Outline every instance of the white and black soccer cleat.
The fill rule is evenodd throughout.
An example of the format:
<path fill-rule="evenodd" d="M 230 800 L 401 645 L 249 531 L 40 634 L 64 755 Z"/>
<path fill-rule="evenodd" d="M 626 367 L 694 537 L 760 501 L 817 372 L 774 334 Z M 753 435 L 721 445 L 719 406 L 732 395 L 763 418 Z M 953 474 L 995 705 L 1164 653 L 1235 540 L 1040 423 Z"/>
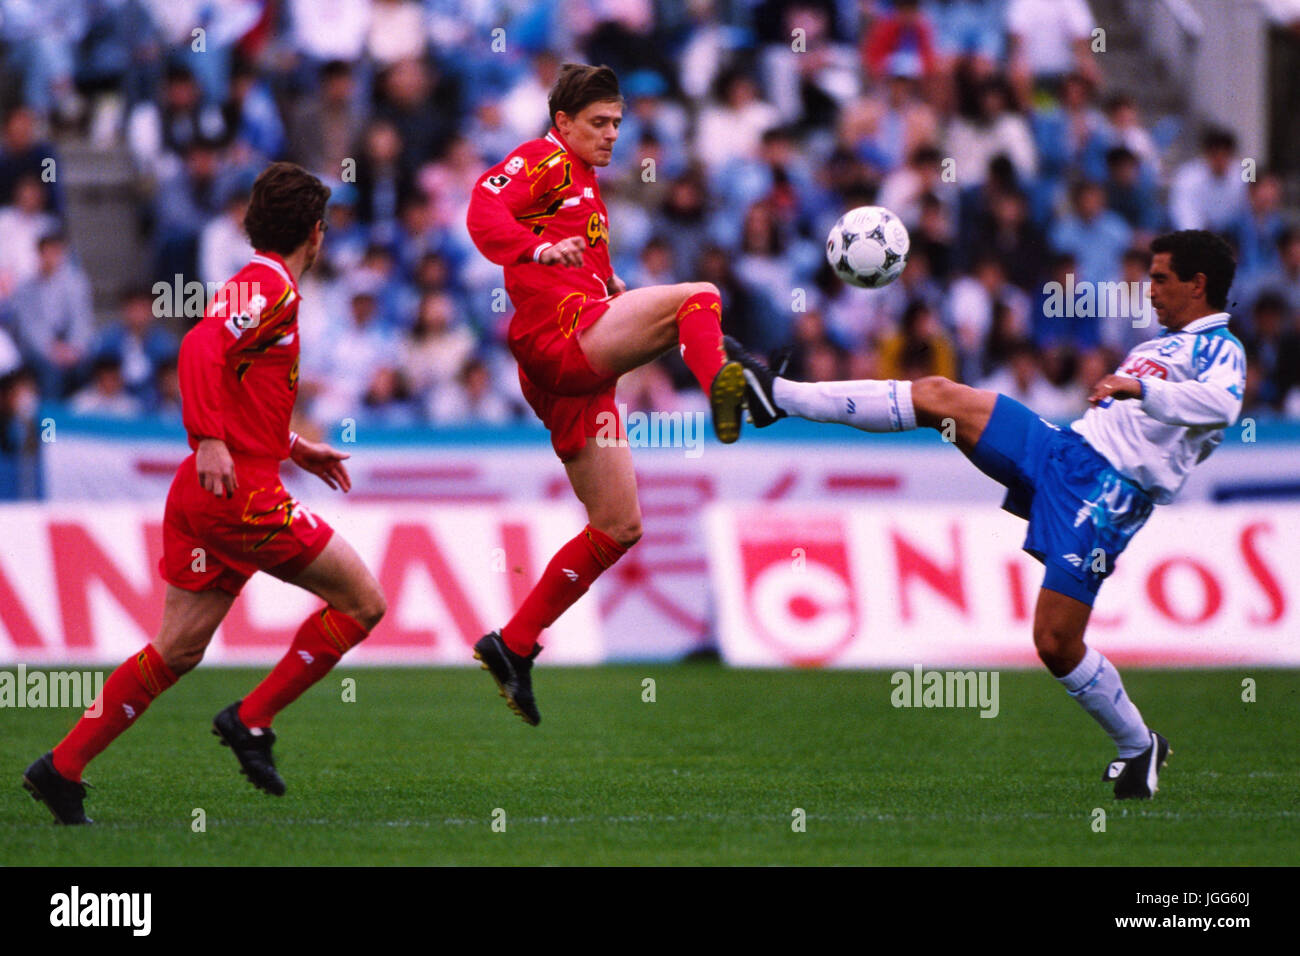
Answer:
<path fill-rule="evenodd" d="M 767 364 L 751 353 L 733 337 L 724 335 L 724 345 L 729 359 L 740 363 L 744 370 L 745 390 L 745 403 L 750 422 L 758 428 L 763 428 L 786 416 L 786 412 L 777 405 L 774 396 L 774 382 L 778 373 L 769 368 Z"/>
<path fill-rule="evenodd" d="M 1103 781 L 1113 782 L 1115 799 L 1151 799 L 1158 790 L 1158 776 L 1161 769 L 1165 766 L 1172 751 L 1168 741 L 1156 732 L 1150 731 L 1151 745 L 1139 755 L 1127 758 L 1119 758 L 1110 763 L 1103 775 Z"/>

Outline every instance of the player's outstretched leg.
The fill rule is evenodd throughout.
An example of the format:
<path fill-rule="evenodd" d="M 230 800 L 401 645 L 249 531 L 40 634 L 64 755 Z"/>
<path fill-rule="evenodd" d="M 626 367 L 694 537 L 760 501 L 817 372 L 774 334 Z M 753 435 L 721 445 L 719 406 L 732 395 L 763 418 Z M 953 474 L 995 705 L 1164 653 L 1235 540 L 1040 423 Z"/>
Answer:
<path fill-rule="evenodd" d="M 1167 740 L 1147 727 L 1140 713 L 1128 696 L 1118 671 L 1104 655 L 1084 643 L 1084 633 L 1091 610 L 1090 604 L 1048 588 L 1040 590 L 1034 621 L 1034 643 L 1040 659 L 1071 696 L 1097 721 L 1118 747 L 1118 757 L 1106 767 L 1102 780 L 1113 783 L 1115 799 L 1150 799 L 1156 792 L 1159 773 L 1171 752 Z"/>
<path fill-rule="evenodd" d="M 627 446 L 589 442 L 565 465 L 571 485 L 588 513 L 589 524 L 556 553 L 514 616 L 501 630 L 484 636 L 475 646 L 475 656 L 492 675 L 511 709 L 532 726 L 541 721 L 532 689 L 531 674 L 541 632 L 586 593 L 594 581 L 624 555 L 641 537 L 641 518 L 631 451 Z"/>
<path fill-rule="evenodd" d="M 45 803 L 59 824 L 91 823 L 84 813 L 85 786 L 81 776 L 88 763 L 137 720 L 158 696 L 176 683 L 179 677 L 198 664 L 213 633 L 233 602 L 233 596 L 221 590 L 189 592 L 168 584 L 163 619 L 157 638 L 113 671 L 95 702 L 55 748 L 28 767 L 23 776 L 23 785 L 37 799 Z"/>
<path fill-rule="evenodd" d="M 236 756 L 242 772 L 255 787 L 273 795 L 283 795 L 287 788 L 275 765 L 271 749 L 277 738 L 270 726 L 275 716 L 325 676 L 349 650 L 361 642 L 378 623 L 387 609 L 380 587 L 355 551 L 343 538 L 335 533 L 319 556 L 289 581 L 325 599 L 328 605 L 309 615 L 297 631 L 288 651 L 263 681 L 242 700 L 230 705 L 213 718 L 213 732 Z"/>
<path fill-rule="evenodd" d="M 591 366 L 618 376 L 654 360 L 677 345 L 683 360 L 709 399 L 715 435 L 722 444 L 736 442 L 740 433 L 744 402 L 744 376 L 740 364 L 728 358 L 723 347 L 721 327 L 721 301 L 717 287 L 711 283 L 702 282 L 646 287 L 625 292 L 612 300 L 606 313 L 580 333 L 580 345 Z"/>

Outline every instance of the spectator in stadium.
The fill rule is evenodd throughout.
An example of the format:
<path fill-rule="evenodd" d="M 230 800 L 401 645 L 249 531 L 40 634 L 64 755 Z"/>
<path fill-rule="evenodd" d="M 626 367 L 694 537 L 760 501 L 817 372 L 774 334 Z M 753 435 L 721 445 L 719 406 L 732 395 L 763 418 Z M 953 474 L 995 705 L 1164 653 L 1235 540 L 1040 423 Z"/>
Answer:
<path fill-rule="evenodd" d="M 160 182 L 176 176 L 182 171 L 183 159 L 196 144 L 217 144 L 226 140 L 229 132 L 223 112 L 218 105 L 203 102 L 199 84 L 189 67 L 173 63 L 166 68 L 159 102 L 143 101 L 137 104 L 127 119 L 127 143 L 140 171 L 147 177 Z"/>
<path fill-rule="evenodd" d="M 912 380 L 934 375 L 956 378 L 958 371 L 956 346 L 944 333 L 935 312 L 922 301 L 914 301 L 905 308 L 898 331 L 881 341 L 877 358 L 877 370 L 890 378 Z"/>
<path fill-rule="evenodd" d="M 427 42 L 423 11 L 420 3 L 409 0 L 372 0 L 370 8 L 370 19 L 366 42 L 366 51 L 370 60 L 382 68 L 404 60 L 416 59 L 422 56 Z"/>
<path fill-rule="evenodd" d="M 1126 146 L 1116 146 L 1107 151 L 1105 160 L 1106 174 L 1104 181 L 1106 207 L 1121 216 L 1133 233 L 1132 244 L 1144 247 L 1163 225 L 1163 216 L 1157 196 L 1155 183 L 1143 176 L 1138 156 Z"/>
<path fill-rule="evenodd" d="M 671 235 L 680 260 L 686 262 L 693 261 L 699 257 L 705 247 L 714 240 L 710 227 L 708 196 L 701 170 L 694 168 L 672 182 L 659 217 L 659 231 L 664 234 Z"/>
<path fill-rule="evenodd" d="M 153 311 L 153 297 L 148 287 L 127 287 L 120 300 L 121 318 L 100 331 L 91 352 L 98 356 L 116 356 L 120 361 L 120 372 L 126 391 L 149 407 L 153 402 L 158 369 L 165 363 L 174 361 L 179 349 L 179 343 L 175 336 L 160 324 Z"/>
<path fill-rule="evenodd" d="M 993 158 L 1000 155 L 1009 158 L 1019 180 L 1028 181 L 1037 174 L 1037 156 L 1033 135 L 1025 118 L 1013 109 L 1009 88 L 1003 78 L 996 76 L 978 82 L 969 96 L 962 96 L 959 101 L 965 101 L 967 108 L 950 123 L 946 139 L 947 154 L 953 158 L 958 177 L 963 184 L 982 183 L 988 174 Z"/>
<path fill-rule="evenodd" d="M 877 203 L 893 211 L 909 230 L 916 229 L 920 223 L 922 198 L 928 194 L 940 197 L 947 194 L 951 203 L 956 204 L 955 185 L 951 182 L 943 182 L 943 153 L 933 143 L 927 143 L 914 149 L 908 158 L 906 164 L 893 170 L 883 180 Z"/>
<path fill-rule="evenodd" d="M 433 291 L 425 294 L 421 299 L 415 324 L 406 337 L 401 354 L 401 371 L 413 394 L 418 400 L 429 402 L 437 390 L 454 381 L 474 354 L 478 344 L 473 332 L 457 319 L 454 300 L 446 293 Z"/>
<path fill-rule="evenodd" d="M 155 370 L 155 376 L 152 391 L 152 400 L 149 410 L 152 415 L 165 421 L 180 422 L 182 417 L 182 402 L 179 379 L 177 358 L 173 357 L 165 360 L 158 364 Z"/>
<path fill-rule="evenodd" d="M 1047 241 L 1041 230 L 1030 220 L 1028 198 L 1021 190 L 994 193 L 990 207 L 977 226 L 977 248 L 998 258 L 1009 281 L 1025 292 L 1032 294 L 1042 283 L 1047 264 Z"/>
<path fill-rule="evenodd" d="M 283 121 L 269 85 L 247 59 L 236 58 L 232 66 L 228 97 L 222 107 L 223 119 L 232 150 L 232 160 L 240 164 L 259 167 L 267 162 L 282 158 L 287 148 L 287 137 Z"/>
<path fill-rule="evenodd" d="M 66 236 L 56 227 L 43 235 L 38 242 L 38 266 L 36 274 L 18 287 L 12 298 L 12 309 L 18 320 L 15 326 L 20 348 L 36 373 L 44 396 L 61 399 L 75 386 L 89 352 L 94 333 L 91 285 L 85 273 L 68 258 Z"/>
<path fill-rule="evenodd" d="M 143 410 L 143 404 L 127 390 L 122 370 L 122 360 L 117 354 L 105 353 L 95 357 L 91 367 L 89 383 L 70 398 L 69 408 L 76 415 L 97 415 L 119 418 L 137 418 Z"/>
<path fill-rule="evenodd" d="M 874 18 L 865 32 L 861 52 L 864 67 L 873 81 L 879 81 L 888 75 L 899 75 L 934 78 L 942 65 L 935 46 L 934 29 L 929 18 L 920 10 L 918 0 L 895 0 L 890 10 Z"/>
<path fill-rule="evenodd" d="M 483 360 L 474 356 L 464 364 L 456 378 L 437 387 L 430 394 L 427 406 L 427 414 L 430 421 L 439 425 L 450 425 L 478 423 L 499 425 L 507 423 L 516 417 L 515 411 L 507 400 L 494 388 L 489 368 Z"/>
<path fill-rule="evenodd" d="M 200 235 L 207 224 L 221 212 L 225 185 L 221 179 L 221 149 L 215 141 L 199 139 L 189 143 L 185 150 L 184 164 L 160 183 L 154 202 L 156 229 L 154 236 L 155 254 L 155 276 L 168 281 L 176 274 L 186 277 L 197 277 L 199 273 L 198 245 Z"/>
<path fill-rule="evenodd" d="M 461 118 L 461 90 L 456 78 L 440 71 L 424 59 L 413 58 L 398 61 L 385 69 L 377 76 L 375 116 L 391 124 L 397 132 L 401 145 L 399 160 L 404 169 L 413 171 L 426 161 L 440 159 L 458 128 Z"/>
<path fill-rule="evenodd" d="M 1133 154 L 1139 166 L 1139 174 L 1144 185 L 1154 188 L 1161 178 L 1160 153 L 1152 135 L 1141 123 L 1138 103 L 1135 97 L 1126 93 L 1116 93 L 1107 98 L 1105 109 L 1105 121 L 1092 131 L 1083 160 L 1083 172 L 1091 178 L 1101 180 L 1106 174 L 1110 151 L 1120 147 Z"/>
<path fill-rule="evenodd" d="M 42 471 L 40 467 L 41 427 L 38 419 L 40 399 L 36 379 L 30 369 L 21 366 L 0 375 L 0 500 L 32 499 L 41 497 L 43 492 Z"/>
<path fill-rule="evenodd" d="M 1246 185 L 1235 157 L 1237 146 L 1236 135 L 1225 129 L 1210 128 L 1202 137 L 1200 156 L 1185 163 L 1174 175 L 1169 194 L 1170 217 L 1174 230 L 1199 229 L 1225 232 L 1247 207 Z"/>
<path fill-rule="evenodd" d="M 734 159 L 752 159 L 757 157 L 763 132 L 779 124 L 780 116 L 775 107 L 760 98 L 759 88 L 752 77 L 740 70 L 729 70 L 718 77 L 715 84 L 714 99 L 699 113 L 693 153 L 712 174 Z"/>
<path fill-rule="evenodd" d="M 1079 264 L 1076 280 L 1094 283 L 1117 281 L 1119 277 L 1121 257 L 1133 240 L 1133 231 L 1119 214 L 1106 208 L 1106 191 L 1100 184 L 1084 180 L 1075 183 L 1071 189 L 1071 212 L 1054 223 L 1049 237 L 1053 251 L 1071 253 Z"/>
<path fill-rule="evenodd" d="M 1000 303 L 1007 308 L 1005 332 L 1020 337 L 1028 334 L 1030 326 L 1030 300 L 1027 294 L 1008 281 L 1006 270 L 998 256 L 989 250 L 978 256 L 969 274 L 958 277 L 951 284 L 947 304 L 948 317 L 955 336 L 961 367 L 961 380 L 971 382 L 987 374 L 982 364 L 986 340 L 993 330 Z"/>
<path fill-rule="evenodd" d="M 289 112 L 288 133 L 288 151 L 292 159 L 310 171 L 333 180 L 343 177 L 345 160 L 358 158 L 353 150 L 362 133 L 364 118 L 359 102 L 353 66 L 342 60 L 332 60 L 319 67 L 317 95 L 299 97 Z"/>
<path fill-rule="evenodd" d="M 4 115 L 3 123 L 0 127 L 0 207 L 13 204 L 18 183 L 26 178 L 35 179 L 44 194 L 43 207 L 54 215 L 61 216 L 65 210 L 60 178 L 57 176 L 58 154 L 53 142 L 38 138 L 38 119 L 36 113 L 22 102 L 12 106 Z"/>
<path fill-rule="evenodd" d="M 558 75 L 561 59 L 550 51 L 540 51 L 531 58 L 530 69 L 522 74 L 501 100 L 499 106 L 507 133 L 502 142 L 508 141 L 503 149 L 491 153 L 489 158 L 496 161 L 521 141 L 541 135 L 545 132 L 545 120 L 537 119 L 548 115 L 547 96 Z"/>
<path fill-rule="evenodd" d="M 36 175 L 28 174 L 20 177 L 13 185 L 13 203 L 0 210 L 0 270 L 0 305 L 7 301 L 18 287 L 35 276 L 39 268 L 40 258 L 38 249 L 40 237 L 56 228 L 56 219 L 45 210 L 46 195 Z"/>
<path fill-rule="evenodd" d="M 394 367 L 381 366 L 376 369 L 363 395 L 357 412 L 360 419 L 370 425 L 395 428 L 410 427 L 418 424 L 420 416 L 419 411 L 411 396 L 406 380 Z"/>
<path fill-rule="evenodd" d="M 206 285 L 218 284 L 237 272 L 248 262 L 254 251 L 249 243 L 243 227 L 243 220 L 248 204 L 252 180 L 241 177 L 225 181 L 220 188 L 225 197 L 221 202 L 221 213 L 207 222 L 200 232 L 197 247 L 199 278 Z"/>
<path fill-rule="evenodd" d="M 381 370 L 395 367 L 401 359 L 399 341 L 380 318 L 379 292 L 383 281 L 371 271 L 361 271 L 352 275 L 347 281 L 348 314 L 343 327 L 328 332 L 320 350 L 321 356 L 316 385 L 319 389 L 312 412 L 314 420 L 321 423 L 335 423 L 356 412 Z"/>
<path fill-rule="evenodd" d="M 1250 289 L 1260 275 L 1277 268 L 1280 262 L 1279 240 L 1285 231 L 1286 222 L 1282 215 L 1283 185 L 1279 176 L 1274 171 L 1263 171 L 1247 186 L 1247 206 L 1225 232 L 1238 253 L 1238 266 L 1235 285 L 1242 289 Z"/>
<path fill-rule="evenodd" d="M 784 326 L 791 309 L 792 291 L 796 285 L 794 268 L 787 253 L 787 244 L 772 206 L 765 200 L 751 205 L 745 216 L 739 256 L 735 264 L 736 274 L 755 294 L 760 316 L 758 324 L 761 333 L 755 341 L 758 347 L 767 350 L 780 345 L 784 336 Z"/>
<path fill-rule="evenodd" d="M 1027 102 L 1034 86 L 1056 92 L 1063 76 L 1075 71 L 1097 86 L 1102 74 L 1091 50 L 1092 35 L 1096 22 L 1086 0 L 1010 0 L 1006 13 L 1006 25 L 1009 43 L 1010 74 L 1023 100 Z"/>
<path fill-rule="evenodd" d="M 1038 348 L 1031 340 L 1021 338 L 1011 341 L 1004 349 L 1004 358 L 990 375 L 979 382 L 976 387 L 984 389 L 994 389 L 1015 399 L 1042 417 L 1051 421 L 1064 422 L 1071 420 L 1079 411 L 1077 397 L 1067 390 L 1056 387 L 1047 380 L 1043 373 L 1042 357 Z"/>
<path fill-rule="evenodd" d="M 676 266 L 674 246 L 665 235 L 655 235 L 642 248 L 636 267 L 628 273 L 626 280 L 630 288 L 678 283 L 680 273 Z"/>
<path fill-rule="evenodd" d="M 372 238 L 377 242 L 386 243 L 395 240 L 398 214 L 401 203 L 416 190 L 412 170 L 404 164 L 402 139 L 395 125 L 388 120 L 374 119 L 368 124 L 357 152 L 356 187 L 358 195 L 357 212 L 362 222 L 370 229 Z"/>
<path fill-rule="evenodd" d="M 303 59 L 303 67 L 311 76 L 325 63 L 336 60 L 355 65 L 362 57 L 369 34 L 372 0 L 332 0 L 328 3 L 322 3 L 318 0 L 287 0 L 288 22 L 291 26 L 290 43 Z"/>
<path fill-rule="evenodd" d="M 1248 358 L 1248 364 L 1258 368 L 1257 391 L 1255 397 L 1259 403 L 1280 411 L 1287 393 L 1300 379 L 1300 355 L 1297 351 L 1295 314 L 1284 297 L 1276 292 L 1265 292 L 1256 299 L 1253 305 L 1248 329 L 1242 329 L 1242 339 Z"/>

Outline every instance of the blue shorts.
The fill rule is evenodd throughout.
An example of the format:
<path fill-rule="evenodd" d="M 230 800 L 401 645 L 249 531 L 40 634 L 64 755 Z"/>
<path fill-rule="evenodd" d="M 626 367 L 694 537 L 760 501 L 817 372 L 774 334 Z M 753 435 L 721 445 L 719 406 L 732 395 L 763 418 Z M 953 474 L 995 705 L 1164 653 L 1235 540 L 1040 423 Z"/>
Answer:
<path fill-rule="evenodd" d="M 1103 580 L 1113 572 L 1117 556 L 1150 515 L 1154 502 L 1139 486 L 1121 475 L 1075 431 L 1059 429 L 1009 397 L 999 394 L 991 417 L 970 457 L 980 470 L 1008 488 L 1002 508 L 1029 521 L 1023 549 L 1047 566 L 1043 587 L 1092 605 Z"/>

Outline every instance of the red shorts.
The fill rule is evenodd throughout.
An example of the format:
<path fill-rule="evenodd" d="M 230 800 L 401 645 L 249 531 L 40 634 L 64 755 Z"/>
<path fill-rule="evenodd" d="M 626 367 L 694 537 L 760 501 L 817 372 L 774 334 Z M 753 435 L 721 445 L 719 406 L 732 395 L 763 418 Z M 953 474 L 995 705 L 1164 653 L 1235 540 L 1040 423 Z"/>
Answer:
<path fill-rule="evenodd" d="M 192 453 L 179 467 L 167 497 L 163 528 L 163 556 L 158 569 L 166 582 L 188 591 L 220 589 L 237 596 L 248 579 L 260 569 L 287 581 L 296 576 L 318 556 L 332 537 L 333 529 L 289 495 L 280 482 L 278 461 L 241 459 L 234 460 L 238 485 L 232 498 L 219 497 L 201 488 L 197 476 L 195 457 Z"/>
<path fill-rule="evenodd" d="M 575 292 L 556 307 L 545 310 L 518 311 L 510 323 L 509 346 L 519 364 L 519 375 L 523 396 L 550 432 L 553 448 L 561 461 L 571 460 L 586 444 L 586 438 L 607 435 L 616 439 L 624 436 L 614 397 L 618 376 L 600 372 L 592 368 L 579 344 L 579 333 L 599 319 L 609 307 L 608 297 L 596 299 Z"/>

